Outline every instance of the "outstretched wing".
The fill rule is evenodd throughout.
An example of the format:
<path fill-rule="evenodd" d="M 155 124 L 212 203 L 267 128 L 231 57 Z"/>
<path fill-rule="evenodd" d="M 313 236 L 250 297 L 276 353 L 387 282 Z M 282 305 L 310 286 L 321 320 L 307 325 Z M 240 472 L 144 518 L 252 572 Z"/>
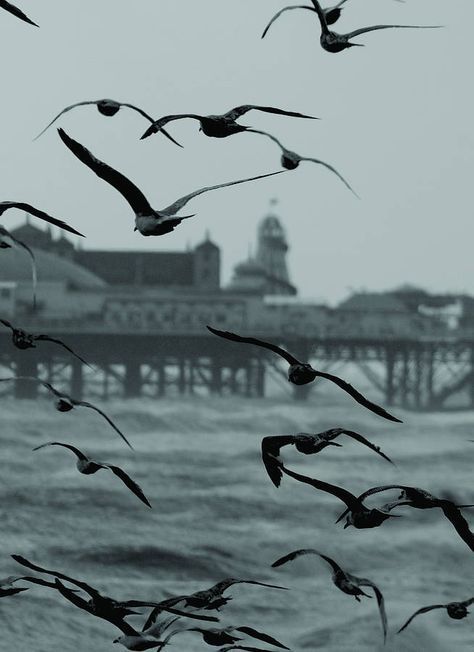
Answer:
<path fill-rule="evenodd" d="M 271 567 L 278 567 L 301 556 L 309 554 L 314 554 L 319 555 L 320 553 L 315 549 L 298 549 L 278 559 L 272 563 Z"/>
<path fill-rule="evenodd" d="M 346 490 L 341 487 L 299 474 L 286 468 L 282 464 L 281 469 L 286 475 L 288 475 L 301 482 L 308 484 L 318 490 L 324 491 L 333 495 L 346 504 L 350 510 L 356 510 L 361 508 L 362 504 L 361 500 Z"/>
<path fill-rule="evenodd" d="M 111 426 L 120 436 L 129 447 L 133 449 L 132 445 L 129 442 L 125 436 L 108 416 L 101 410 L 94 405 L 88 402 L 84 401 L 77 401 L 73 400 L 73 404 L 77 406 L 81 406 L 89 408 L 95 411 L 101 415 Z"/>
<path fill-rule="evenodd" d="M 382 417 L 392 421 L 401 423 L 402 421 L 389 413 L 382 407 L 370 401 L 359 392 L 351 385 L 342 379 L 334 375 L 325 372 L 317 371 L 317 376 L 327 379 L 334 383 L 354 398 L 357 402 L 376 414 Z"/>
<path fill-rule="evenodd" d="M 81 106 L 87 105 L 96 104 L 97 101 L 93 100 L 94 101 L 86 101 L 78 102 L 68 106 L 58 113 L 51 121 L 33 140 L 37 140 L 50 126 L 64 114 L 69 111 L 76 107 Z"/>
<path fill-rule="evenodd" d="M 111 470 L 117 477 L 121 479 L 124 484 L 146 505 L 151 508 L 151 505 L 142 490 L 140 486 L 133 480 L 119 467 L 107 464 L 103 466 L 105 466 Z"/>
<path fill-rule="evenodd" d="M 97 158 L 86 148 L 81 144 L 73 139 L 62 129 L 58 129 L 58 133 L 61 139 L 68 148 L 77 158 L 94 172 L 99 177 L 114 187 L 124 198 L 128 202 L 135 214 L 153 214 L 154 212 L 148 201 L 140 189 L 125 176 Z"/>
<path fill-rule="evenodd" d="M 160 209 L 159 213 L 166 216 L 173 216 L 187 204 L 192 199 L 197 196 L 206 192 L 226 187 L 240 184 L 268 177 L 287 172 L 287 170 L 281 170 L 279 171 L 265 174 L 230 182 L 215 185 L 201 188 L 182 197 L 164 209 Z"/>
<path fill-rule="evenodd" d="M 160 131 L 164 131 L 163 127 L 170 122 L 173 121 L 186 118 L 190 118 L 195 119 L 199 121 L 203 117 L 196 114 L 179 114 L 164 116 L 157 120 L 153 121 L 149 128 L 144 132 L 140 139 L 142 140 Z"/>
<path fill-rule="evenodd" d="M 231 578 L 227 578 L 219 582 L 213 586 L 210 590 L 211 592 L 215 592 L 220 595 L 224 593 L 230 586 L 240 583 L 244 583 L 256 585 L 271 588 L 287 590 L 286 587 L 279 586 L 258 581 L 251 580 L 247 580 Z"/>
<path fill-rule="evenodd" d="M 447 605 L 437 604 L 439 605 L 435 605 L 424 607 L 415 612 L 405 623 L 398 631 L 397 633 L 399 633 L 405 629 L 411 622 L 415 617 L 421 614 L 426 613 L 432 610 L 440 608 L 445 608 L 446 606 Z"/>
<path fill-rule="evenodd" d="M 155 122 L 153 118 L 140 108 L 136 106 L 129 103 L 120 103 L 120 105 L 131 109 L 137 112 L 152 124 Z M 162 128 L 161 130 L 164 135 L 172 142 L 178 146 L 183 147 L 180 143 L 175 140 L 169 133 L 169 132 Z"/>
<path fill-rule="evenodd" d="M 388 628 L 388 623 L 385 608 L 384 598 L 382 593 L 374 583 L 368 579 L 364 578 L 357 578 L 357 582 L 360 586 L 364 586 L 371 587 L 373 590 L 377 600 L 380 615 L 381 619 L 384 637 L 384 642 L 386 639 Z"/>
<path fill-rule="evenodd" d="M 270 644 L 283 649 L 289 650 L 289 648 L 271 636 L 247 626 L 245 626 L 232 628 L 238 631 L 244 633 L 252 637 Z"/>
<path fill-rule="evenodd" d="M 344 434 L 356 440 L 364 445 L 368 447 L 389 462 L 393 464 L 392 460 L 381 451 L 379 447 L 375 445 L 358 433 L 348 430 L 342 430 L 344 431 L 340 434 Z"/>
<path fill-rule="evenodd" d="M 458 507 L 449 501 L 440 501 L 439 508 L 440 506 L 444 514 L 452 524 L 459 535 L 472 551 L 474 551 L 474 534 L 470 529 L 466 520 Z"/>
<path fill-rule="evenodd" d="M 358 496 L 358 499 L 362 502 L 369 496 L 377 493 L 392 489 L 396 489 L 409 490 L 414 488 L 403 485 L 383 485 L 385 486 L 380 486 L 369 489 Z M 346 509 L 337 519 L 336 523 L 340 522 L 346 515 L 349 512 Z M 396 501 L 398 505 L 400 501 Z"/>
<path fill-rule="evenodd" d="M 223 331 L 213 328 L 208 325 L 207 328 L 210 332 L 218 336 L 231 341 L 256 345 L 268 349 L 284 358 L 290 365 L 297 364 L 301 363 L 293 356 L 285 350 L 273 344 L 254 338 L 243 337 L 234 333 L 227 331 Z"/>
<path fill-rule="evenodd" d="M 248 104 L 236 107 L 232 109 L 225 114 L 225 117 L 234 121 L 249 111 L 254 110 L 281 115 L 300 118 L 315 119 L 319 119 L 319 118 L 296 112 L 288 111 L 273 107 Z"/>
<path fill-rule="evenodd" d="M 72 451 L 77 457 L 79 459 L 83 461 L 88 461 L 89 458 L 77 448 L 75 446 L 55 441 L 51 441 L 38 446 L 32 449 L 34 451 L 41 449 L 48 446 L 58 446 L 66 448 Z"/>
<path fill-rule="evenodd" d="M 342 175 L 331 165 L 321 160 L 315 158 L 307 157 L 301 157 L 301 161 L 307 161 L 316 163 L 323 166 L 335 174 L 344 184 L 356 197 L 360 199 L 359 195 L 355 191 Z"/>
<path fill-rule="evenodd" d="M 45 341 L 49 341 L 57 344 L 61 346 L 69 352 L 83 363 L 92 369 L 91 365 L 80 356 L 71 348 L 59 339 L 51 337 L 47 335 L 42 334 L 42 335 L 33 336 L 35 340 Z"/>
<path fill-rule="evenodd" d="M 0 319 L 0 323 L 1 323 L 12 330 L 13 332 L 15 329 L 9 321 L 2 319 Z"/>
<path fill-rule="evenodd" d="M 98 591 L 86 583 L 75 579 L 60 572 L 52 570 L 49 570 L 32 563 L 22 556 L 13 554 L 12 557 L 16 562 L 34 571 L 47 574 L 74 584 L 87 593 L 93 598 L 95 598 L 100 595 Z"/>
<path fill-rule="evenodd" d="M 280 451 L 282 447 L 294 443 L 295 439 L 294 435 L 284 435 L 280 436 L 267 436 L 262 439 L 261 446 L 261 454 L 263 463 L 271 480 L 276 487 L 280 486 L 282 476 L 282 472 L 280 468 L 279 457 Z"/>
<path fill-rule="evenodd" d="M 78 236 L 85 237 L 84 235 L 63 221 L 53 217 L 29 204 L 24 202 L 3 201 L 5 202 L 0 202 L 0 216 L 7 210 L 11 208 L 16 208 L 24 211 L 55 226 Z"/>
<path fill-rule="evenodd" d="M 440 25 L 432 26 L 425 26 L 403 25 L 375 25 L 370 27 L 361 28 L 345 34 L 348 39 L 373 31 L 385 29 L 397 28 L 408 29 L 431 29 L 440 28 L 444 27 Z"/>
<path fill-rule="evenodd" d="M 39 25 L 34 22 L 23 12 L 17 7 L 6 0 L 0 0 L 0 7 L 7 11 L 16 17 L 34 26 L 39 27 Z"/>
<path fill-rule="evenodd" d="M 289 6 L 285 7 L 276 13 L 272 18 L 265 28 L 262 34 L 261 38 L 263 39 L 266 35 L 269 29 L 274 22 L 285 12 L 289 10 L 298 9 L 306 9 L 315 12 L 315 8 L 303 5 L 299 5 L 297 6 Z"/>

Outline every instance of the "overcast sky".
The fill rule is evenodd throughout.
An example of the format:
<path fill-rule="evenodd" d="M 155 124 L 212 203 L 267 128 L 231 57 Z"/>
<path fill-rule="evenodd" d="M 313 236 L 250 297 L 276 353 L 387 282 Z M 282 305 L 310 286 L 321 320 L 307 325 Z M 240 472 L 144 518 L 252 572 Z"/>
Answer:
<path fill-rule="evenodd" d="M 262 41 L 260 37 L 265 24 L 288 0 L 14 0 L 41 28 L 36 29 L 2 11 L 0 15 L 2 114 L 1 200 L 25 200 L 67 221 L 86 234 L 85 248 L 180 250 L 201 240 L 207 228 L 222 250 L 224 281 L 228 281 L 234 264 L 245 258 L 258 222 L 268 210 L 270 198 L 278 197 L 277 211 L 286 227 L 290 245 L 289 268 L 302 296 L 339 300 L 352 288 L 385 289 L 407 281 L 436 291 L 472 291 L 474 114 L 472 26 L 474 22 L 474 0 L 408 0 L 403 4 L 390 0 L 349 0 L 336 30 L 343 32 L 372 24 L 388 23 L 445 25 L 441 30 L 386 30 L 356 38 L 367 46 L 332 55 L 320 49 L 318 19 L 302 9 L 285 13 Z M 272 132 L 290 149 L 325 160 L 339 169 L 361 196 L 359 201 L 326 169 L 307 163 L 284 175 L 204 195 L 191 202 L 182 213 L 196 212 L 197 216 L 164 237 L 145 238 L 133 231 L 133 213 L 120 195 L 74 158 L 52 128 L 35 143 L 31 140 L 66 104 L 107 97 L 136 104 L 157 118 L 174 112 L 220 113 L 242 103 L 266 104 L 319 116 L 316 122 L 251 112 L 239 122 Z M 104 118 L 92 107 L 81 107 L 61 118 L 58 125 L 141 187 L 154 207 L 161 208 L 196 188 L 280 169 L 278 148 L 266 139 L 247 133 L 220 140 L 203 137 L 195 120 L 174 122 L 169 129 L 186 147 L 183 151 L 159 135 L 140 142 L 139 137 L 148 124 L 137 114 L 123 109 L 113 118 Z M 20 221 L 21 214 L 11 211 L 2 218 L 7 229 Z"/>

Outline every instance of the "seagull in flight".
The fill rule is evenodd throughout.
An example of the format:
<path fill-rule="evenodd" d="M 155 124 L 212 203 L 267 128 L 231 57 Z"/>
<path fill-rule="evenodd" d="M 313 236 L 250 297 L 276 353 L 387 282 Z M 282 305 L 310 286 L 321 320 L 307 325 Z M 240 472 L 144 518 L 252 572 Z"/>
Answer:
<path fill-rule="evenodd" d="M 267 634 L 246 626 L 242 626 L 236 627 L 230 626 L 223 628 L 207 628 L 197 627 L 189 628 L 181 631 L 194 631 L 202 633 L 203 641 L 209 645 L 218 646 L 234 643 L 242 639 L 232 633 L 239 632 L 251 637 L 265 642 L 282 649 L 289 650 L 289 648 L 271 636 Z"/>
<path fill-rule="evenodd" d="M 32 271 L 33 301 L 33 310 L 36 310 L 36 301 L 37 279 L 37 269 L 35 256 L 31 248 L 25 243 L 14 236 L 4 227 L 0 224 L 0 248 L 5 249 L 12 248 L 26 251 L 30 258 Z"/>
<path fill-rule="evenodd" d="M 326 15 L 318 0 L 312 0 L 313 7 L 303 5 L 287 7 L 280 11 L 270 20 L 263 33 L 261 38 L 264 38 L 273 22 L 285 11 L 289 9 L 307 9 L 317 14 L 321 27 L 320 44 L 323 49 L 332 53 L 338 53 L 351 47 L 357 46 L 362 47 L 362 44 L 353 43 L 350 39 L 369 32 L 385 29 L 428 29 L 439 28 L 442 26 L 431 26 L 427 25 L 423 26 L 415 25 L 377 25 L 361 28 L 345 34 L 340 34 L 329 29 Z"/>
<path fill-rule="evenodd" d="M 9 596 L 17 594 L 24 591 L 28 590 L 28 587 L 17 587 L 13 586 L 16 582 L 20 581 L 24 581 L 33 583 L 39 585 L 46 586 L 54 588 L 54 584 L 50 582 L 43 580 L 39 578 L 28 576 L 10 576 L 0 580 L 0 598 Z"/>
<path fill-rule="evenodd" d="M 282 477 L 280 463 L 275 463 L 279 458 L 281 448 L 288 445 L 294 445 L 297 450 L 305 455 L 309 455 L 318 453 L 328 446 L 332 446 L 341 447 L 341 444 L 332 441 L 341 435 L 345 435 L 368 447 L 389 462 L 393 464 L 392 460 L 381 451 L 379 447 L 373 444 L 360 434 L 353 431 L 342 428 L 333 428 L 323 432 L 311 434 L 302 432 L 294 435 L 285 435 L 267 436 L 262 439 L 261 448 L 262 460 L 269 476 L 275 486 L 279 488 Z"/>
<path fill-rule="evenodd" d="M 421 614 L 426 613 L 432 610 L 442 608 L 446 609 L 448 616 L 453 619 L 459 620 L 464 618 L 470 613 L 467 608 L 469 606 L 474 603 L 474 597 L 461 602 L 452 602 L 445 604 L 437 604 L 421 608 L 414 613 L 397 632 L 398 634 L 407 627 L 415 617 Z"/>
<path fill-rule="evenodd" d="M 370 401 L 366 398 L 351 385 L 337 376 L 316 370 L 308 363 L 301 362 L 285 350 L 273 344 L 251 337 L 243 337 L 234 333 L 213 328 L 208 325 L 207 328 L 210 332 L 222 338 L 235 342 L 250 344 L 262 347 L 276 353 L 287 361 L 289 365 L 288 375 L 288 379 L 292 384 L 301 385 L 307 384 L 313 381 L 318 377 L 326 379 L 334 383 L 367 409 L 384 418 L 396 422 L 402 421 L 391 415 L 383 408 Z"/>
<path fill-rule="evenodd" d="M 311 554 L 317 555 L 327 562 L 332 569 L 332 580 L 336 587 L 346 594 L 354 596 L 355 599 L 360 602 L 360 596 L 372 597 L 363 591 L 360 587 L 367 587 L 372 588 L 377 599 L 382 624 L 384 640 L 386 640 L 388 626 L 383 595 L 376 585 L 370 580 L 365 578 L 361 578 L 344 571 L 333 559 L 326 555 L 321 553 L 314 548 L 296 550 L 275 561 L 271 567 L 278 567 L 301 556 Z"/>
<path fill-rule="evenodd" d="M 157 236 L 172 232 L 184 219 L 189 219 L 195 215 L 179 216 L 175 215 L 192 199 L 203 193 L 220 188 L 239 184 L 279 174 L 286 171 L 280 171 L 207 187 L 201 188 L 179 199 L 164 209 L 157 210 L 153 209 L 140 189 L 122 174 L 98 159 L 87 149 L 82 145 L 68 136 L 62 129 L 58 129 L 59 135 L 64 143 L 77 158 L 94 172 L 98 176 L 114 187 L 124 198 L 129 204 L 135 214 L 135 231 L 139 231 L 144 236 Z"/>
<path fill-rule="evenodd" d="M 197 120 L 200 124 L 200 129 L 207 137 L 224 138 L 242 132 L 251 130 L 251 128 L 237 123 L 237 120 L 251 110 L 256 110 L 268 113 L 308 119 L 320 119 L 315 117 L 296 112 L 288 111 L 273 107 L 254 105 L 249 104 L 236 107 L 223 114 L 206 116 L 190 113 L 165 116 L 153 122 L 140 138 L 144 139 L 155 133 L 162 131 L 163 127 L 172 121 L 187 118 Z"/>
<path fill-rule="evenodd" d="M 23 12 L 17 7 L 6 0 L 0 0 L 0 8 L 1 8 L 10 13 L 16 17 L 34 26 L 39 27 L 39 25 L 34 22 Z"/>
<path fill-rule="evenodd" d="M 72 349 L 59 339 L 48 336 L 43 334 L 37 335 L 29 333 L 21 329 L 14 327 L 8 320 L 0 319 L 0 323 L 12 330 L 12 339 L 14 346 L 21 350 L 25 350 L 31 348 L 36 348 L 35 342 L 40 341 L 49 341 L 58 344 L 64 348 L 83 363 L 92 368 L 83 358 L 76 353 Z"/>
<path fill-rule="evenodd" d="M 474 505 L 456 505 L 452 501 L 445 499 L 440 499 L 423 489 L 404 485 L 394 484 L 374 487 L 362 493 L 357 499 L 364 500 L 371 495 L 393 489 L 400 489 L 401 493 L 397 501 L 390 503 L 390 508 L 406 505 L 416 509 L 423 509 L 440 508 L 446 517 L 454 527 L 459 535 L 472 551 L 474 551 L 474 535 L 469 528 L 468 524 L 460 510 L 462 508 L 473 507 Z M 342 513 L 336 522 L 338 522 L 346 515 L 347 511 Z"/>
<path fill-rule="evenodd" d="M 108 469 L 122 481 L 129 490 L 133 493 L 146 505 L 151 508 L 151 505 L 139 485 L 133 480 L 120 467 L 106 463 L 98 462 L 87 456 L 76 447 L 68 444 L 52 441 L 33 448 L 34 452 L 47 446 L 60 446 L 68 449 L 76 455 L 77 459 L 77 469 L 82 474 L 88 475 L 93 474 L 102 469 Z"/>
<path fill-rule="evenodd" d="M 95 105 L 97 109 L 102 115 L 110 117 L 115 115 L 119 111 L 121 107 L 127 107 L 137 112 L 149 122 L 154 123 L 154 119 L 137 106 L 127 103 L 119 102 L 112 99 L 101 99 L 99 100 L 94 100 L 78 102 L 66 107 L 58 114 L 52 120 L 33 140 L 37 140 L 44 132 L 64 114 L 73 109 L 80 106 L 91 105 Z M 165 136 L 175 144 L 182 147 L 168 132 L 163 129 L 162 131 Z"/>
<path fill-rule="evenodd" d="M 84 237 L 84 235 L 63 221 L 53 217 L 48 214 L 25 202 L 5 201 L 0 202 L 0 216 L 8 210 L 14 208 L 24 211 L 55 226 L 72 234 Z"/>
<path fill-rule="evenodd" d="M 282 153 L 280 159 L 282 167 L 288 170 L 296 169 L 300 163 L 306 161 L 315 163 L 323 166 L 335 174 L 354 195 L 359 198 L 357 194 L 341 174 L 332 166 L 319 159 L 301 156 L 295 152 L 287 149 L 282 144 L 276 137 L 264 131 L 252 129 L 248 129 L 248 133 L 257 133 L 267 137 L 277 144 L 280 148 Z"/>

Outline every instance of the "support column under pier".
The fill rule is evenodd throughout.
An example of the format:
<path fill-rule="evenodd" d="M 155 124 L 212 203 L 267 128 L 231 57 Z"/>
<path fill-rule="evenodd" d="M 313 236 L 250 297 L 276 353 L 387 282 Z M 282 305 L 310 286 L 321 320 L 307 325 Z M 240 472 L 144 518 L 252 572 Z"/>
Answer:
<path fill-rule="evenodd" d="M 142 380 L 141 375 L 141 365 L 139 361 L 133 360 L 129 360 L 125 366 L 124 389 L 124 396 L 127 398 L 132 398 L 139 397 L 141 393 Z"/>

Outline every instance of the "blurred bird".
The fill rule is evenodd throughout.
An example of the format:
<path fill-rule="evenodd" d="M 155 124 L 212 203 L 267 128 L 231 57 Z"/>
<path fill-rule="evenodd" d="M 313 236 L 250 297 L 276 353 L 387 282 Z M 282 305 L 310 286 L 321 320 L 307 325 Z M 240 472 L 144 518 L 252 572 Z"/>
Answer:
<path fill-rule="evenodd" d="M 78 236 L 84 237 L 84 235 L 63 221 L 53 217 L 46 213 L 25 202 L 4 201 L 0 203 L 0 216 L 4 214 L 8 210 L 14 208 L 27 212 L 28 214 L 43 220 L 61 229 Z"/>
<path fill-rule="evenodd" d="M 14 346 L 22 350 L 25 350 L 31 348 L 36 348 L 36 344 L 33 342 L 40 341 L 49 341 L 60 345 L 82 362 L 91 368 L 93 368 L 85 360 L 72 350 L 72 349 L 59 339 L 48 336 L 43 334 L 39 335 L 32 334 L 13 326 L 9 321 L 0 318 L 0 323 L 11 329 L 12 333 L 12 339 Z"/>
<path fill-rule="evenodd" d="M 369 32 L 378 30 L 395 28 L 410 29 L 423 29 L 440 28 L 441 26 L 396 25 L 376 25 L 358 29 L 345 34 L 339 34 L 329 29 L 326 15 L 318 0 L 312 0 L 313 7 L 300 5 L 302 6 L 287 7 L 280 11 L 270 20 L 263 33 L 261 38 L 264 38 L 273 22 L 286 10 L 298 8 L 305 9 L 315 12 L 318 16 L 320 22 L 321 30 L 320 43 L 322 48 L 329 52 L 337 53 L 354 46 L 358 46 L 362 47 L 363 45 L 350 42 L 350 39 Z M 332 19 L 332 24 L 336 21 Z"/>
<path fill-rule="evenodd" d="M 88 457 L 77 448 L 71 445 L 52 441 L 33 448 L 34 452 L 47 446 L 60 446 L 70 450 L 77 456 L 77 469 L 82 474 L 88 475 L 93 474 L 102 469 L 108 469 L 118 477 L 127 487 L 133 493 L 145 504 L 151 508 L 151 505 L 138 484 L 134 481 L 119 467 L 106 463 L 96 461 Z"/>
<path fill-rule="evenodd" d="M 397 501 L 390 503 L 390 508 L 406 505 L 418 509 L 440 508 L 446 517 L 452 524 L 459 535 L 469 547 L 474 552 L 474 534 L 470 530 L 467 522 L 459 510 L 462 508 L 469 507 L 473 507 L 474 505 L 456 505 L 452 501 L 438 498 L 423 489 L 402 485 L 394 484 L 374 487 L 362 493 L 357 500 L 364 500 L 369 496 L 392 489 L 400 489 L 402 490 Z M 342 513 L 336 522 L 338 522 L 346 515 L 347 511 Z"/>
<path fill-rule="evenodd" d="M 34 26 L 39 27 L 39 25 L 34 22 L 24 13 L 17 7 L 6 0 L 0 0 L 0 8 L 1 8 L 10 13 L 16 17 Z"/>
<path fill-rule="evenodd" d="M 328 446 L 332 446 L 341 447 L 341 444 L 331 441 L 341 435 L 345 435 L 355 440 L 368 447 L 389 462 L 393 464 L 392 460 L 383 453 L 378 446 L 374 445 L 361 435 L 353 431 L 342 428 L 333 428 L 323 432 L 314 434 L 306 433 L 299 433 L 291 435 L 267 436 L 263 438 L 261 446 L 262 460 L 269 476 L 275 486 L 279 487 L 281 482 L 282 474 L 279 464 L 275 462 L 279 457 L 281 448 L 288 445 L 294 445 L 297 450 L 306 455 L 318 453 Z"/>
<path fill-rule="evenodd" d="M 176 213 L 180 210 L 193 198 L 203 193 L 220 188 L 239 184 L 279 174 L 285 171 L 280 171 L 202 188 L 195 191 L 181 198 L 166 208 L 159 210 L 154 210 L 138 187 L 123 175 L 98 159 L 88 150 L 84 146 L 70 138 L 62 129 L 58 129 L 58 133 L 65 144 L 72 152 L 80 160 L 98 176 L 114 187 L 128 202 L 135 214 L 135 231 L 139 231 L 143 236 L 159 236 L 170 232 L 184 220 L 195 216 L 191 215 L 178 217 Z"/>
<path fill-rule="evenodd" d="M 203 641 L 209 645 L 218 646 L 229 644 L 242 640 L 241 638 L 233 635 L 233 632 L 239 632 L 251 637 L 265 642 L 285 650 L 289 650 L 289 648 L 271 636 L 247 626 L 242 626 L 236 627 L 230 626 L 223 628 L 207 628 L 198 627 L 188 628 L 182 631 L 195 631 L 202 634 Z"/>
<path fill-rule="evenodd" d="M 263 135 L 269 138 L 279 146 L 282 152 L 281 157 L 281 164 L 285 169 L 292 170 L 297 168 L 302 161 L 307 161 L 322 165 L 334 173 L 355 196 L 359 198 L 357 194 L 340 173 L 332 166 L 319 159 L 308 157 L 304 157 L 284 147 L 276 137 L 264 131 L 252 129 L 248 129 L 248 133 L 255 133 Z"/>
<path fill-rule="evenodd" d="M 43 580 L 39 578 L 27 576 L 9 576 L 5 578 L 0 580 L 0 598 L 9 596 L 17 594 L 24 591 L 28 590 L 28 587 L 14 587 L 13 584 L 19 581 L 24 581 L 36 584 L 50 587 L 54 587 L 53 583 Z"/>
<path fill-rule="evenodd" d="M 350 526 L 360 529 L 372 528 L 380 526 L 388 518 L 401 517 L 390 512 L 392 505 L 384 505 L 378 508 L 368 508 L 364 505 L 362 500 L 343 488 L 326 482 L 299 474 L 286 468 L 280 463 L 280 467 L 282 472 L 299 481 L 308 484 L 314 488 L 333 495 L 346 504 L 348 508 L 348 513 L 344 527 L 344 529 Z"/>
<path fill-rule="evenodd" d="M 89 105 L 96 105 L 97 109 L 102 115 L 110 117 L 115 115 L 119 111 L 121 107 L 127 107 L 137 112 L 145 118 L 149 123 L 154 123 L 153 118 L 146 113 L 140 108 L 128 103 L 119 102 L 112 99 L 102 99 L 98 100 L 77 102 L 63 109 L 33 140 L 37 139 L 61 116 L 75 107 Z M 168 132 L 163 129 L 163 133 L 167 138 L 180 147 L 182 147 Z"/>
<path fill-rule="evenodd" d="M 474 603 L 474 597 L 462 602 L 453 602 L 445 604 L 437 604 L 421 608 L 414 613 L 397 632 L 398 634 L 405 629 L 417 615 L 423 614 L 435 609 L 445 608 L 449 617 L 458 620 L 465 618 L 470 613 L 467 609 L 467 607 Z"/>
<path fill-rule="evenodd" d="M 387 632 L 387 619 L 383 595 L 376 585 L 371 580 L 364 578 L 360 578 L 345 571 L 331 558 L 312 548 L 310 549 L 300 549 L 292 552 L 279 559 L 272 564 L 272 567 L 278 567 L 303 555 L 312 554 L 317 555 L 326 561 L 331 567 L 333 571 L 332 576 L 333 583 L 344 593 L 354 596 L 356 600 L 360 602 L 360 596 L 372 597 L 363 591 L 360 587 L 367 587 L 372 588 L 377 599 L 382 624 L 384 640 L 386 640 Z"/>
<path fill-rule="evenodd" d="M 164 116 L 154 122 L 144 133 L 140 139 L 144 139 L 155 133 L 161 131 L 165 125 L 172 121 L 187 118 L 196 119 L 200 124 L 200 130 L 207 136 L 217 138 L 224 138 L 234 134 L 249 130 L 250 127 L 238 124 L 236 120 L 251 110 L 256 110 L 269 113 L 293 117 L 311 119 L 320 119 L 315 117 L 295 112 L 288 111 L 272 107 L 247 104 L 247 105 L 238 106 L 223 114 L 211 115 L 205 116 L 192 113 L 180 114 Z"/>
<path fill-rule="evenodd" d="M 33 299 L 33 310 L 36 310 L 37 271 L 36 260 L 33 251 L 27 244 L 13 236 L 6 228 L 0 225 L 0 248 L 6 249 L 7 248 L 22 249 L 26 251 L 29 256 L 31 261 L 32 275 Z"/>
<path fill-rule="evenodd" d="M 309 363 L 302 363 L 285 350 L 273 344 L 254 338 L 241 336 L 231 332 L 218 330 L 213 328 L 208 325 L 207 328 L 210 332 L 222 338 L 235 342 L 251 344 L 262 347 L 276 353 L 287 361 L 290 366 L 288 372 L 288 380 L 294 384 L 299 385 L 307 384 L 315 380 L 316 377 L 324 378 L 334 383 L 351 396 L 359 403 L 376 414 L 391 421 L 401 422 L 399 419 L 391 415 L 383 408 L 371 402 L 348 383 L 337 376 L 313 369 Z"/>

